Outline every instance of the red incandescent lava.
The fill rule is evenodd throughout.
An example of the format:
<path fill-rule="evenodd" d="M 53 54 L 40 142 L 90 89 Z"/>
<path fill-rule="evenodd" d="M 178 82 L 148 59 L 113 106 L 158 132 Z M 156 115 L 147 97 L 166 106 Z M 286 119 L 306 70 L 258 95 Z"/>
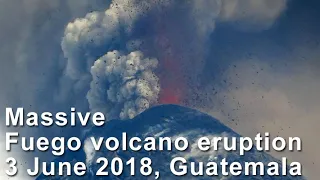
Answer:
<path fill-rule="evenodd" d="M 179 104 L 180 102 L 180 98 L 178 94 L 174 92 L 175 91 L 171 88 L 162 88 L 160 93 L 160 97 L 159 102 L 161 104 Z"/>
<path fill-rule="evenodd" d="M 180 78 L 177 77 L 178 71 L 171 71 L 167 69 L 165 69 L 164 72 L 165 73 L 164 75 L 160 75 L 160 79 L 161 89 L 160 93 L 159 102 L 161 104 L 180 104 L 182 99 L 182 89 L 183 85 L 182 81 L 179 81 Z"/>
<path fill-rule="evenodd" d="M 181 68 L 175 57 L 171 52 L 171 48 L 168 43 L 169 43 L 168 39 L 164 37 L 160 37 L 160 42 L 158 42 L 158 44 L 161 48 L 159 49 L 163 49 L 162 54 L 160 60 L 161 71 L 159 75 L 160 77 L 160 81 L 161 89 L 159 99 L 159 103 L 162 104 L 182 104 L 183 92 L 185 86 L 184 79 L 183 77 Z"/>

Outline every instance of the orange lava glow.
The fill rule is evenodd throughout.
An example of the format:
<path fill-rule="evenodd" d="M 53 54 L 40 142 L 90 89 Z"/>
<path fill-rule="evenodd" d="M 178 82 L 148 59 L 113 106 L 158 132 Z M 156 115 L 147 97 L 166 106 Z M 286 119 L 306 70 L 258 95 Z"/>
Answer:
<path fill-rule="evenodd" d="M 159 104 L 181 104 L 184 96 L 183 91 L 185 88 L 185 78 L 184 80 L 181 67 L 181 63 L 177 57 L 178 53 L 174 47 L 171 41 L 170 35 L 167 34 L 165 26 L 164 27 L 160 18 L 157 24 L 158 26 L 158 38 L 156 42 L 157 49 L 162 52 L 159 58 L 161 72 L 159 72 L 160 83 L 161 87 L 159 98 Z"/>
<path fill-rule="evenodd" d="M 178 104 L 180 103 L 180 99 L 179 94 L 172 89 L 167 87 L 163 87 L 165 88 L 162 88 L 160 94 L 160 98 L 159 103 L 162 104 Z"/>
<path fill-rule="evenodd" d="M 165 55 L 167 56 L 163 57 L 162 61 L 160 61 L 162 65 L 162 72 L 160 76 L 161 92 L 160 90 L 159 103 L 162 104 L 181 104 L 183 96 L 183 90 L 185 86 L 184 80 L 182 77 L 181 70 L 177 63 L 173 57 L 172 55 Z"/>
<path fill-rule="evenodd" d="M 183 89 L 185 87 L 181 72 L 181 68 L 176 60 L 175 56 L 172 54 L 163 54 L 163 55 L 160 61 L 162 68 L 161 67 L 162 72 L 160 76 L 161 92 L 160 90 L 159 103 L 162 104 L 181 104 Z"/>

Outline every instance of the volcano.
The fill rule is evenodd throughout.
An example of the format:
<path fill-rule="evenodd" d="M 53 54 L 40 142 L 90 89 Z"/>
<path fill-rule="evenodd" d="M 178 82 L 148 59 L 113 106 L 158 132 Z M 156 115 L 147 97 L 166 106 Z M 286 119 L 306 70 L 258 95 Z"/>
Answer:
<path fill-rule="evenodd" d="M 79 177 L 73 176 L 57 177 L 46 177 L 42 174 L 35 180 L 56 179 L 85 179 L 89 180 L 104 179 L 148 179 L 151 177 L 145 177 L 136 172 L 135 176 L 130 176 L 129 168 L 124 167 L 123 173 L 119 176 L 114 176 L 110 174 L 109 176 L 95 176 L 95 174 L 102 165 L 94 162 L 100 157 L 104 157 L 110 160 L 115 157 L 121 158 L 125 162 L 132 157 L 139 159 L 144 157 L 148 157 L 152 159 L 152 168 L 160 172 L 160 179 L 227 179 L 237 179 L 241 180 L 246 179 L 252 180 L 256 179 L 273 180 L 290 180 L 295 179 L 300 180 L 305 178 L 300 176 L 294 177 L 289 175 L 285 176 L 246 176 L 242 174 L 238 176 L 201 176 L 195 177 L 189 173 L 179 177 L 172 174 L 170 170 L 170 161 L 175 157 L 184 157 L 189 162 L 220 162 L 224 157 L 230 162 L 239 162 L 242 164 L 245 162 L 261 162 L 266 165 L 269 162 L 279 162 L 279 160 L 264 152 L 258 151 L 254 148 L 243 156 L 239 156 L 239 152 L 200 152 L 195 149 L 192 143 L 202 136 L 219 136 L 242 137 L 232 130 L 216 119 L 208 115 L 193 109 L 188 108 L 176 105 L 161 105 L 148 109 L 134 118 L 129 120 L 112 120 L 101 127 L 94 127 L 87 133 L 83 139 L 84 142 L 88 137 L 116 137 L 120 139 L 123 132 L 127 133 L 128 137 L 136 136 L 141 138 L 148 137 L 175 137 L 182 136 L 187 138 L 190 143 L 189 149 L 184 152 L 175 150 L 169 151 L 163 151 L 147 152 L 143 151 L 135 152 L 118 150 L 114 152 L 107 151 L 102 148 L 99 152 L 88 154 L 88 150 L 84 148 L 77 152 L 72 152 L 68 151 L 64 156 L 55 160 L 58 162 L 85 162 L 87 165 L 87 172 L 85 176 Z M 137 171 L 138 173 L 140 167 L 136 166 Z M 108 167 L 106 170 L 111 171 Z M 155 177 L 151 176 L 152 180 Z"/>

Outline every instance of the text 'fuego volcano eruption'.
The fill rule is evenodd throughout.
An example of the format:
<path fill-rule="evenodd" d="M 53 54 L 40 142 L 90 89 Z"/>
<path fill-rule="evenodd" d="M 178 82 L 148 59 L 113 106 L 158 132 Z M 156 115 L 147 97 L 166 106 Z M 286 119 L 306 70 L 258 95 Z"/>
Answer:
<path fill-rule="evenodd" d="M 197 78 L 202 72 L 207 50 L 206 43 L 214 29 L 217 21 L 228 23 L 238 22 L 235 24 L 249 26 L 258 24 L 260 28 L 266 28 L 271 25 L 284 8 L 286 4 L 286 0 L 276 1 L 263 0 L 259 1 L 244 0 L 241 5 L 234 1 L 222 1 L 218 0 L 208 1 L 178 1 L 160 0 L 156 1 L 142 0 L 113 0 L 107 10 L 103 12 L 91 12 L 84 17 L 75 20 L 67 25 L 61 46 L 64 54 L 68 61 L 65 71 L 74 81 L 74 89 L 86 93 L 90 109 L 94 111 L 102 111 L 110 118 L 132 118 L 146 109 L 156 104 L 170 103 L 175 104 L 183 104 L 195 85 L 199 83 Z M 241 14 L 244 10 L 247 14 Z"/>

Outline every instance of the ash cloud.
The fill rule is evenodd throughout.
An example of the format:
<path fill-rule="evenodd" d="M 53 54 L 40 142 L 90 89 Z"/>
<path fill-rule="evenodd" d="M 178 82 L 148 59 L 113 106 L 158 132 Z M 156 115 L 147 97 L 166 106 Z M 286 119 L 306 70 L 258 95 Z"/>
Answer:
<path fill-rule="evenodd" d="M 117 51 L 112 51 L 98 59 L 91 68 L 92 81 L 90 86 L 90 90 L 87 96 L 91 110 L 103 112 L 108 115 L 108 119 L 117 118 L 126 119 L 135 117 L 135 116 L 148 108 L 157 101 L 158 96 L 160 89 L 158 78 L 153 71 L 155 70 L 159 62 L 155 59 L 144 58 L 142 53 L 138 51 L 132 52 L 128 55 L 124 55 Z"/>
<path fill-rule="evenodd" d="M 127 104 L 122 100 L 112 100 L 111 96 L 106 93 L 99 93 L 96 86 L 92 84 L 96 79 L 93 71 L 101 60 L 99 60 L 106 52 L 115 51 L 119 51 L 128 54 L 134 51 L 139 51 L 146 56 L 158 58 L 159 62 L 158 72 L 152 72 L 159 77 L 162 91 L 153 94 L 152 101 L 148 100 L 147 107 L 154 105 L 158 99 L 164 97 L 177 103 L 183 104 L 183 100 L 191 90 L 188 88 L 198 83 L 198 77 L 202 72 L 207 53 L 207 42 L 211 34 L 214 30 L 217 22 L 232 23 L 236 21 L 239 23 L 245 23 L 249 22 L 256 27 L 261 27 L 265 28 L 274 22 L 285 8 L 286 1 L 271 1 L 273 2 L 261 1 L 257 2 L 248 0 L 244 1 L 245 6 L 235 1 L 192 1 L 184 2 L 163 0 L 155 1 L 137 1 L 113 0 L 107 10 L 88 13 L 84 18 L 79 18 L 67 25 L 61 45 L 64 55 L 67 59 L 66 70 L 66 74 L 72 79 L 76 81 L 79 86 L 89 90 L 88 99 L 91 110 L 100 109 L 104 109 L 103 112 L 111 113 L 110 117 L 133 117 L 136 113 L 124 112 L 124 110 L 132 111 L 131 107 L 136 105 L 136 99 L 126 98 Z M 113 85 L 111 90 L 107 88 L 109 92 L 121 92 L 123 87 L 120 85 Z M 136 107 L 141 110 L 132 110 L 138 112 L 146 108 Z M 177 93 L 174 95 L 167 95 L 164 93 Z M 251 22 L 251 16 L 257 17 Z M 240 14 L 245 11 L 249 14 Z M 106 80 L 105 85 L 111 82 Z M 90 87 L 88 87 L 90 81 L 92 81 Z M 117 108 L 111 108 L 110 103 L 111 105 Z M 118 112 L 113 112 L 117 109 Z"/>

